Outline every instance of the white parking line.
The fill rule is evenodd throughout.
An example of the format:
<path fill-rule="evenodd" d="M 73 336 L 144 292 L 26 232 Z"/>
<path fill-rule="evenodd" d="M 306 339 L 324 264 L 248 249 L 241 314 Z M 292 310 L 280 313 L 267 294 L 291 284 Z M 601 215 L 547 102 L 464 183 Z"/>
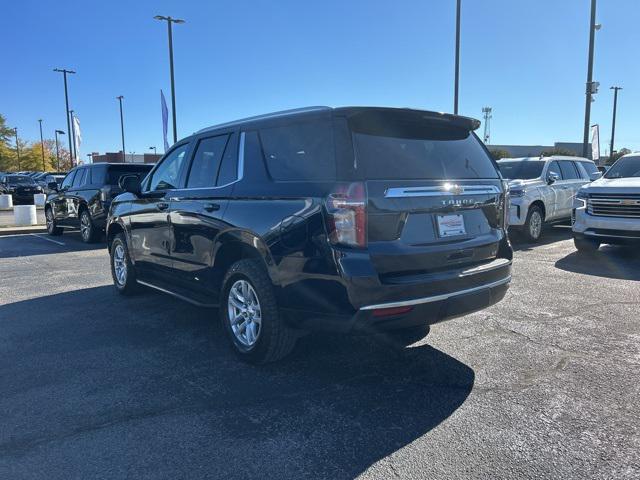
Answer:
<path fill-rule="evenodd" d="M 63 242 L 61 242 L 35 234 L 30 234 L 31 236 L 42 239 L 43 240 L 51 242 L 59 245 L 63 246 L 67 245 Z"/>

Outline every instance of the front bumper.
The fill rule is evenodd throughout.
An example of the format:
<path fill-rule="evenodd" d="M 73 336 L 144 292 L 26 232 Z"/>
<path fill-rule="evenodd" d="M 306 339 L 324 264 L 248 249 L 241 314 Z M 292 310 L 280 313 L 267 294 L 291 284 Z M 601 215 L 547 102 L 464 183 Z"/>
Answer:
<path fill-rule="evenodd" d="M 587 213 L 585 202 L 577 198 L 574 203 L 574 207 L 572 217 L 572 227 L 573 233 L 575 238 L 588 238 L 600 241 L 604 243 L 618 243 L 623 244 L 640 242 L 640 219 L 636 218 L 614 217 L 594 215 Z"/>

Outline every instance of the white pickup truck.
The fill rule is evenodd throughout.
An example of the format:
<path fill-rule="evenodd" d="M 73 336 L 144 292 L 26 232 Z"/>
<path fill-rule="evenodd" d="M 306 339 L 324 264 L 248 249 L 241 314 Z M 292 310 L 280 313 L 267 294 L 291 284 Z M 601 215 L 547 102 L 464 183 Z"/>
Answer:
<path fill-rule="evenodd" d="M 602 243 L 615 244 L 640 244 L 640 154 L 636 153 L 623 156 L 608 170 L 604 177 L 580 189 L 573 203 L 572 227 L 575 245 L 579 251 L 595 251 Z"/>

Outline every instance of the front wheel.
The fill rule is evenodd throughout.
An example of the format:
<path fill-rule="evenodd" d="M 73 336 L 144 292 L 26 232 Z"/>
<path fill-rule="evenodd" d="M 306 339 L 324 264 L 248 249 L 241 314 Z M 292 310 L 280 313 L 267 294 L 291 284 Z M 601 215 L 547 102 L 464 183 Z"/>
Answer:
<path fill-rule="evenodd" d="M 63 234 L 63 229 L 57 226 L 55 220 L 52 209 L 50 208 L 46 208 L 45 213 L 47 232 L 50 236 L 59 236 Z"/>
<path fill-rule="evenodd" d="M 136 292 L 138 288 L 135 269 L 131 261 L 124 234 L 118 233 L 112 242 L 110 250 L 110 260 L 112 277 L 116 290 L 123 295 L 128 295 Z"/>
<path fill-rule="evenodd" d="M 251 259 L 246 259 L 234 263 L 225 276 L 220 303 L 220 316 L 225 330 L 235 352 L 242 360 L 249 363 L 260 364 L 276 361 L 288 355 L 294 348 L 297 338 L 296 332 L 286 325 L 278 310 L 274 289 L 269 276 L 259 261 Z"/>
<path fill-rule="evenodd" d="M 574 242 L 576 249 L 580 252 L 587 253 L 591 253 L 597 251 L 600 246 L 600 241 L 596 240 L 581 238 L 574 238 Z"/>
<path fill-rule="evenodd" d="M 544 220 L 544 215 L 540 207 L 535 205 L 529 209 L 526 221 L 522 230 L 522 234 L 528 242 L 535 243 L 539 241 L 542 235 Z"/>
<path fill-rule="evenodd" d="M 83 210 L 80 216 L 80 225 L 81 237 L 84 243 L 93 243 L 97 240 L 98 232 L 92 221 L 91 216 L 88 210 Z"/>

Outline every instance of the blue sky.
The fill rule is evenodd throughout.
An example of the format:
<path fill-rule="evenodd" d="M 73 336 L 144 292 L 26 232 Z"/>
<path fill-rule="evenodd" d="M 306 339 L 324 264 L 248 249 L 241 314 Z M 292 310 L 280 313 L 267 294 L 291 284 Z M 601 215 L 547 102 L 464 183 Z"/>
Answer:
<path fill-rule="evenodd" d="M 308 105 L 368 105 L 403 106 L 452 112 L 455 0 L 337 0 L 131 1 L 3 1 L 0 29 L 3 39 L 2 72 L 0 76 L 0 112 L 30 141 L 38 138 L 37 118 L 44 118 L 45 136 L 51 138 L 55 128 L 66 130 L 62 77 L 51 69 L 62 66 L 78 71 L 69 81 L 71 105 L 81 120 L 84 141 L 81 154 L 120 150 L 119 113 L 116 95 L 124 95 L 126 150 L 141 153 L 153 144 L 162 150 L 160 88 L 164 89 L 170 107 L 166 25 L 152 19 L 158 14 L 184 18 L 188 23 L 174 27 L 178 136 L 183 137 L 203 127 L 246 116 Z M 538 144 L 582 140 L 590 0 L 463 0 L 460 102 L 460 113 L 479 118 L 484 105 L 493 106 L 492 144 Z M 636 0 L 599 0 L 597 19 L 604 26 L 596 35 L 594 78 L 602 83 L 592 110 L 592 123 L 600 123 L 602 150 L 611 135 L 612 84 L 624 86 L 620 94 L 616 146 L 640 150 L 636 112 L 640 97 L 640 66 L 636 51 L 640 41 L 640 3 Z"/>

